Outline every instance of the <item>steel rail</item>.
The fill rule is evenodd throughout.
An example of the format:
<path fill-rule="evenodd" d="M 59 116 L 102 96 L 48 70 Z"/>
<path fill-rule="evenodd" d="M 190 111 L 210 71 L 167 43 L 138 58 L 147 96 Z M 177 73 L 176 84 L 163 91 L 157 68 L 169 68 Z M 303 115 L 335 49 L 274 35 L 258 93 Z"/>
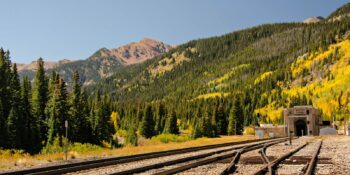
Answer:
<path fill-rule="evenodd" d="M 308 164 L 308 166 L 305 174 L 308 175 L 310 175 L 314 174 L 316 168 L 316 164 L 320 150 L 322 146 L 322 140 L 318 142 L 317 148 L 315 152 L 312 157 L 311 161 Z"/>
<path fill-rule="evenodd" d="M 238 152 L 227 167 L 219 174 L 221 175 L 227 175 L 233 173 L 234 173 L 237 168 L 237 165 L 239 161 L 241 154 L 263 147 L 262 150 L 266 150 L 267 147 L 280 143 L 287 140 L 288 139 L 280 141 L 270 143 L 266 143 L 262 146 L 263 145 L 252 146 L 248 146 L 243 148 L 239 151 Z"/>
<path fill-rule="evenodd" d="M 273 174 L 276 172 L 274 171 L 277 165 L 281 162 L 294 154 L 306 146 L 309 143 L 306 143 L 289 152 L 285 154 L 271 162 L 267 165 L 266 165 L 256 172 L 255 171 L 254 175 L 262 175 L 266 174 L 269 170 L 270 169 L 273 171 L 269 173 L 272 174 Z"/>
<path fill-rule="evenodd" d="M 230 158 L 234 156 L 237 157 L 239 154 L 239 152 L 244 153 L 252 150 L 261 148 L 263 146 L 262 144 L 273 142 L 276 144 L 285 141 L 287 141 L 288 138 L 284 138 L 277 141 L 272 141 L 261 143 L 257 143 L 252 145 L 244 146 L 240 147 L 242 148 L 235 148 L 241 150 L 232 152 L 228 151 L 225 152 L 229 152 L 222 155 L 217 155 L 212 157 L 208 157 L 186 165 L 174 168 L 160 172 L 152 174 L 154 175 L 168 175 L 177 173 L 182 172 L 191 168 L 194 168 L 203 165 L 218 161 L 223 159 Z M 192 159 L 195 160 L 197 159 Z"/>

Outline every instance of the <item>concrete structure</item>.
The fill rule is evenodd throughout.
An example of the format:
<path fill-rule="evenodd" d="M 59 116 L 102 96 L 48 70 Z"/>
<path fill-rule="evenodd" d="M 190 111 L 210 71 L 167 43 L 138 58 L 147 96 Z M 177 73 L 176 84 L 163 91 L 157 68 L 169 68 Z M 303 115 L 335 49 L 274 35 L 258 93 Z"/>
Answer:
<path fill-rule="evenodd" d="M 284 126 L 280 125 L 281 126 L 273 126 L 272 124 L 268 125 L 264 125 L 262 123 L 260 127 L 255 127 L 254 130 L 255 128 L 255 133 L 260 132 L 262 132 L 264 136 L 265 134 L 268 135 L 270 138 L 272 134 L 274 138 L 275 137 L 283 137 L 287 135 L 285 135 Z M 257 133 L 256 136 L 258 136 Z"/>
<path fill-rule="evenodd" d="M 319 135 L 320 127 L 322 123 L 322 119 L 320 118 L 318 110 L 314 108 L 311 106 L 296 106 L 292 108 L 288 108 L 284 109 L 283 113 L 284 117 L 284 122 L 286 126 L 285 129 L 285 133 L 287 136 L 289 132 L 290 133 L 295 136 L 311 135 L 315 136 Z"/>

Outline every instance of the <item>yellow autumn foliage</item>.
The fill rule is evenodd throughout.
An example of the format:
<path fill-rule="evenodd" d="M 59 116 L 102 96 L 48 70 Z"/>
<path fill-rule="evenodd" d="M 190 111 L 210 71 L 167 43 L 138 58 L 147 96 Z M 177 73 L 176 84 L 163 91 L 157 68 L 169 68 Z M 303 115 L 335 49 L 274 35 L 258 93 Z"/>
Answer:
<path fill-rule="evenodd" d="M 114 110 L 111 114 L 110 119 L 111 119 L 111 123 L 113 124 L 115 131 L 118 131 L 120 123 L 120 117 L 118 113 L 119 112 L 114 112 Z"/>
<path fill-rule="evenodd" d="M 312 71 L 313 66 L 316 66 L 326 59 L 333 56 L 337 48 L 338 53 L 336 61 L 331 62 L 323 66 L 323 69 L 316 71 L 328 71 L 323 73 L 329 76 L 325 78 L 317 76 L 318 74 L 312 79 L 308 79 L 306 85 L 302 86 L 298 83 L 293 82 L 291 87 L 285 87 L 280 81 L 279 85 L 282 89 L 282 96 L 287 98 L 287 103 L 291 103 L 293 98 L 305 96 L 312 101 L 313 106 L 320 110 L 324 119 L 330 119 L 334 115 L 338 116 L 337 111 L 339 108 L 338 99 L 341 93 L 344 93 L 341 97 L 341 104 L 344 104 L 346 109 L 350 111 L 350 41 L 346 40 L 338 43 L 330 45 L 326 51 L 310 53 L 309 56 L 304 56 L 300 57 L 291 65 L 292 76 L 297 79 L 294 81 L 300 81 L 301 73 L 306 69 Z M 254 111 L 265 117 L 267 122 L 276 123 L 282 119 L 283 106 L 278 106 L 274 100 L 267 105 Z M 261 97 L 265 98 L 269 97 L 268 93 L 263 93 Z M 345 116 L 340 116 L 340 119 Z M 266 71 L 264 74 L 268 75 Z"/>
<path fill-rule="evenodd" d="M 273 72 L 271 71 L 267 71 L 269 72 L 265 72 L 255 79 L 254 84 L 257 84 L 261 82 L 273 74 Z"/>
<path fill-rule="evenodd" d="M 209 86 L 216 84 L 219 84 L 227 80 L 236 74 L 237 71 L 240 70 L 247 68 L 251 67 L 250 66 L 250 64 L 242 64 L 237 66 L 236 66 L 231 69 L 232 70 L 228 72 L 222 76 L 209 82 L 208 83 Z"/>
<path fill-rule="evenodd" d="M 255 114 L 260 114 L 260 116 L 265 117 L 266 121 L 269 123 L 278 123 L 279 120 L 281 120 L 283 113 L 283 107 L 278 107 L 276 104 L 276 102 L 271 102 L 273 103 L 270 103 L 266 106 L 262 108 L 256 109 L 254 111 Z"/>
<path fill-rule="evenodd" d="M 197 99 L 205 99 L 212 98 L 221 97 L 225 97 L 229 95 L 229 93 L 225 93 L 215 92 L 213 93 L 203 94 L 198 96 Z"/>
<path fill-rule="evenodd" d="M 309 82 L 305 87 L 296 86 L 289 89 L 284 89 L 283 92 L 285 94 L 289 97 L 294 97 L 298 96 L 305 95 L 312 99 L 313 104 L 316 108 L 320 109 L 326 119 L 330 119 L 334 112 L 339 108 L 338 101 L 337 101 L 341 93 L 346 94 L 350 93 L 350 40 L 347 40 L 331 45 L 325 52 L 321 53 L 311 54 L 311 56 L 306 59 L 302 61 L 298 60 L 297 63 L 292 66 L 292 70 L 293 76 L 297 76 L 305 68 L 309 69 L 311 65 L 330 56 L 335 50 L 337 48 L 340 56 L 339 60 L 335 61 L 329 68 L 330 72 L 333 78 L 329 79 L 325 78 L 321 80 L 316 80 Z M 343 95 L 341 99 L 341 103 L 345 103 L 350 96 Z M 350 110 L 350 104 L 346 104 L 348 109 Z"/>

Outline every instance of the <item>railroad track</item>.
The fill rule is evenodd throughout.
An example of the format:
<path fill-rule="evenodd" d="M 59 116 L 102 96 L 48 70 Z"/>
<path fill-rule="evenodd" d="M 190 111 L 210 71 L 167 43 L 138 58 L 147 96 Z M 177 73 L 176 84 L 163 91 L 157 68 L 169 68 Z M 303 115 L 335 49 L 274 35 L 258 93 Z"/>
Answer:
<path fill-rule="evenodd" d="M 264 144 L 268 143 L 269 144 L 276 144 L 287 140 L 289 139 L 285 138 L 282 139 L 262 142 L 237 146 L 230 148 L 226 150 L 222 150 L 219 152 L 212 152 L 207 154 L 200 157 L 196 156 L 188 157 L 189 158 L 185 161 L 181 161 L 181 159 L 174 161 L 170 164 L 165 164 L 162 163 L 157 166 L 162 168 L 158 169 L 153 169 L 157 167 L 143 169 L 142 172 L 143 172 L 147 170 L 144 174 L 160 175 L 168 175 L 183 172 L 189 169 L 208 164 L 224 159 L 231 158 L 235 156 L 240 152 L 250 151 L 252 150 L 261 148 Z M 121 172 L 117 173 L 114 173 L 118 175 L 123 174 L 127 174 L 130 172 Z M 169 168 L 165 166 L 170 166 L 168 165 L 174 165 Z M 131 172 L 134 173 L 136 172 Z"/>
<path fill-rule="evenodd" d="M 305 143 L 290 151 L 286 153 L 274 160 L 270 162 L 266 154 L 266 147 L 263 147 L 261 151 L 260 152 L 264 163 L 265 161 L 265 166 L 264 166 L 253 174 L 256 175 L 263 175 L 267 174 L 271 175 L 276 174 L 279 164 L 287 160 L 287 159 L 303 149 L 305 149 L 305 147 L 309 145 L 309 143 Z M 320 141 L 316 143 L 316 148 L 313 154 L 310 159 L 310 161 L 305 164 L 304 168 L 302 168 L 302 172 L 299 172 L 300 174 L 313 175 L 316 167 L 316 162 L 322 145 L 322 141 Z"/>
<path fill-rule="evenodd" d="M 45 175 L 70 173 L 85 170 L 103 167 L 109 166 L 117 164 L 130 163 L 143 160 L 161 157 L 187 153 L 198 151 L 207 150 L 226 147 L 233 146 L 233 148 L 224 149 L 217 151 L 212 152 L 211 154 L 219 154 L 224 152 L 231 151 L 242 148 L 248 144 L 252 145 L 261 143 L 277 141 L 281 140 L 285 140 L 288 138 L 280 138 L 276 139 L 250 140 L 246 141 L 226 143 L 222 144 L 211 145 L 195 147 L 166 151 L 126 156 L 107 158 L 82 162 L 51 166 L 36 168 L 7 172 L 0 173 L 0 175 L 7 175 L 30 174 Z M 188 158 L 184 158 L 171 162 L 162 162 L 162 165 L 155 165 L 146 167 L 149 169 L 153 169 L 159 167 L 175 164 L 179 162 L 183 162 L 191 160 L 198 159 L 205 157 L 210 156 L 208 152 L 207 154 L 201 154 L 196 157 Z M 131 174 L 146 171 L 146 169 L 140 169 L 134 168 L 134 170 L 124 171 L 125 174 Z M 111 173 L 114 174 L 122 174 L 120 173 Z M 236 153 L 232 153 L 233 156 Z"/>

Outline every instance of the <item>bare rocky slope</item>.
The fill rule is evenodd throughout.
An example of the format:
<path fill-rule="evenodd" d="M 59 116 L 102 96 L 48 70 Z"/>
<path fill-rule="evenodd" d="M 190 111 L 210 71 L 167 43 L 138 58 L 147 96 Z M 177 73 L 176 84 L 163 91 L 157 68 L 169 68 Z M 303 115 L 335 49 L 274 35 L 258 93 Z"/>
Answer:
<path fill-rule="evenodd" d="M 45 68 L 49 74 L 53 69 L 62 75 L 69 84 L 74 70 L 77 70 L 80 74 L 82 80 L 85 85 L 93 84 L 99 80 L 99 79 L 108 77 L 114 73 L 114 71 L 126 66 L 130 65 L 144 62 L 170 50 L 172 46 L 156 40 L 148 38 L 144 38 L 144 39 L 138 42 L 133 42 L 129 44 L 116 48 L 109 49 L 105 48 L 101 48 L 88 58 L 84 60 L 69 60 L 65 59 L 57 62 L 45 61 Z M 29 76 L 30 80 L 34 78 L 36 65 L 36 61 L 34 61 L 29 64 L 18 64 L 18 71 L 21 76 Z"/>

